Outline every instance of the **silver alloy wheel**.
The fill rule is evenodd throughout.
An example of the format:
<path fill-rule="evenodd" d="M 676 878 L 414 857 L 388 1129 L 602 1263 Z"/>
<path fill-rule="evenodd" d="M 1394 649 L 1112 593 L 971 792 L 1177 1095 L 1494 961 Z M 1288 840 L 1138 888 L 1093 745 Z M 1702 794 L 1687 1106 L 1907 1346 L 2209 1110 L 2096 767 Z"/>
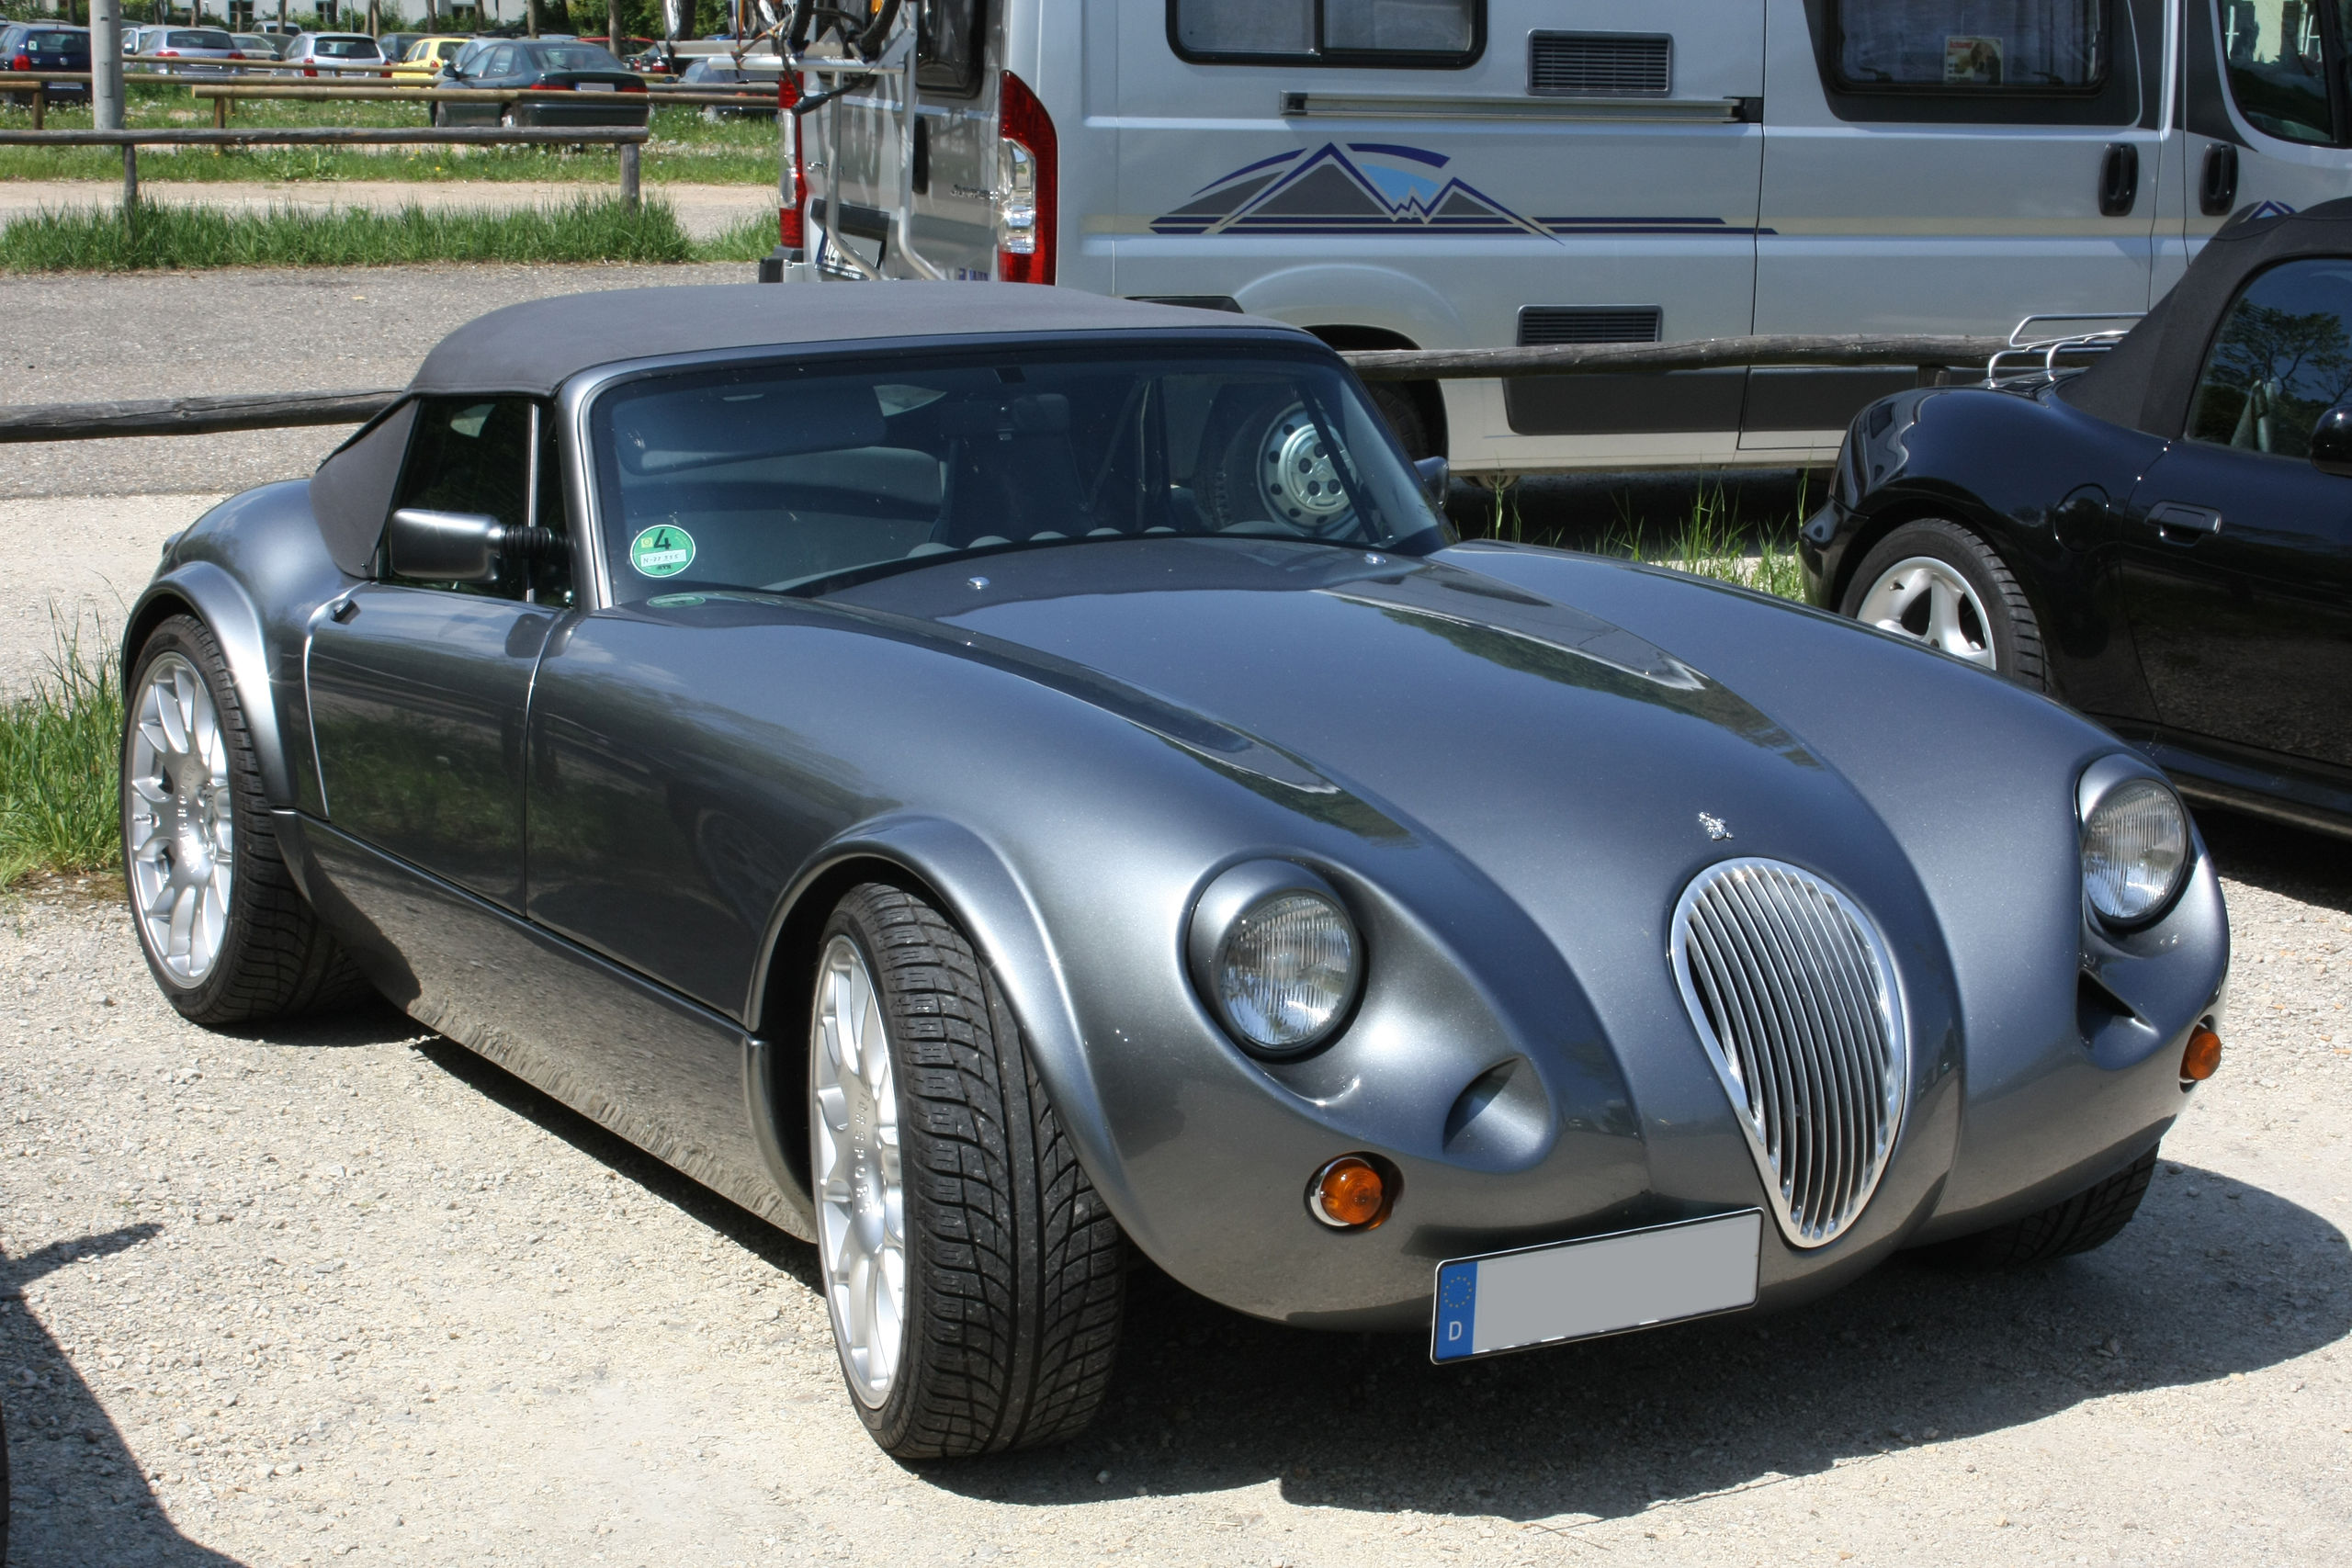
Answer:
<path fill-rule="evenodd" d="M 877 991 L 860 947 L 845 936 L 834 936 L 824 953 L 819 977 L 811 1035 L 811 1153 L 816 1172 L 820 1252 L 835 1342 L 853 1391 L 868 1407 L 879 1407 L 888 1397 L 905 1348 L 906 1254 L 904 1194 L 894 1072 Z"/>
<path fill-rule="evenodd" d="M 1294 525 L 1317 528 L 1349 509 L 1348 496 L 1320 432 L 1303 406 L 1295 406 L 1272 423 L 1261 446 L 1261 497 L 1272 511 Z"/>
<path fill-rule="evenodd" d="M 1900 560 L 1882 573 L 1860 602 L 1856 618 L 1882 629 L 1923 640 L 1952 655 L 1989 670 L 1998 669 L 1988 614 L 1977 592 L 1953 567 L 1934 558 L 1922 556 Z"/>
<path fill-rule="evenodd" d="M 178 653 L 164 652 L 149 663 L 130 707 L 133 722 L 125 764 L 124 831 L 127 876 L 143 939 L 162 967 L 179 984 L 194 988 L 211 974 L 227 934 L 233 875 L 234 807 L 226 740 L 209 692 L 195 666 Z"/>

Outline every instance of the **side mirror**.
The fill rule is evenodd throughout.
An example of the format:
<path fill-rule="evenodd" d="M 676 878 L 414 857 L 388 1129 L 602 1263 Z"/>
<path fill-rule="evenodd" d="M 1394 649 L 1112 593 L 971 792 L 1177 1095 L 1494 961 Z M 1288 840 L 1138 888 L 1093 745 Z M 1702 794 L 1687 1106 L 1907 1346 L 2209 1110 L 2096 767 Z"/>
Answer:
<path fill-rule="evenodd" d="M 2352 476 L 2352 401 L 2336 405 L 2322 414 L 2312 433 L 2309 446 L 2310 461 L 2322 472 L 2338 476 Z"/>
<path fill-rule="evenodd" d="M 482 583 L 494 581 L 500 574 L 500 559 L 510 531 L 491 515 L 403 508 L 392 513 L 386 536 L 388 562 L 393 575 L 426 581 Z M 520 535 L 533 530 L 512 530 Z"/>
<path fill-rule="evenodd" d="M 1450 465 L 1446 457 L 1437 456 L 1419 460 L 1413 465 L 1424 492 L 1433 508 L 1442 513 L 1450 484 Z"/>

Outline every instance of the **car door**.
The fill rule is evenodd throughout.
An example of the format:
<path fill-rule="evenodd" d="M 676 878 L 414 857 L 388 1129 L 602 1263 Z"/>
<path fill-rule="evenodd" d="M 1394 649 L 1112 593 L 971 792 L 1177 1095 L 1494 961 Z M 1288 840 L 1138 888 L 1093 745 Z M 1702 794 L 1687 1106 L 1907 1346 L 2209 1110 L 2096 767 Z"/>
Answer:
<path fill-rule="evenodd" d="M 2352 0 L 2183 0 L 2187 178 L 2179 209 L 2167 216 L 2180 235 L 2179 251 L 2188 257 L 2237 210 L 2264 204 L 2296 211 L 2352 190 L 2352 96 L 2346 91 L 2352 66 Z"/>
<path fill-rule="evenodd" d="M 403 581 L 381 567 L 377 579 L 346 593 L 315 621 L 306 660 L 311 717 L 328 819 L 334 827 L 376 849 L 511 909 L 524 905 L 524 724 L 532 678 L 549 629 L 570 602 L 569 562 L 548 561 L 537 567 L 510 563 L 497 582 L 478 585 Z M 489 514 L 512 526 L 539 516 L 546 526 L 563 528 L 559 500 L 541 500 L 537 453 L 545 441 L 543 410 L 526 397 L 423 399 L 393 506 Z"/>
<path fill-rule="evenodd" d="M 2308 460 L 2310 432 L 2321 413 L 2352 394 L 2352 259 L 2290 260 L 2256 276 L 2232 304 L 2208 352 L 2185 434 L 2150 468 L 2130 500 L 2121 567 L 2126 604 L 2158 719 L 2167 729 L 2335 768 L 2352 764 L 2352 479 L 2322 472 Z"/>
<path fill-rule="evenodd" d="M 2029 312 L 2142 312 L 2149 304 L 2160 170 L 2165 47 L 2161 0 L 1774 0 L 1770 18 L 1755 320 L 1756 333 L 2004 333 Z M 1907 372 L 1782 369 L 1751 377 L 1740 445 L 1746 450 L 1833 448 L 1849 418 L 1872 398 L 1909 382 Z"/>

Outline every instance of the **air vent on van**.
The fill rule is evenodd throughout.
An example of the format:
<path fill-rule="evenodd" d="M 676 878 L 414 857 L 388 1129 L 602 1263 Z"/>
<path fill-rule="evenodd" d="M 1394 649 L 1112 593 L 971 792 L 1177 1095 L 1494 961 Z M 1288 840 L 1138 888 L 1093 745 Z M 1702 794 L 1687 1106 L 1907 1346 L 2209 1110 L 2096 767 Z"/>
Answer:
<path fill-rule="evenodd" d="M 1518 342 L 1520 346 L 1658 342 L 1660 337 L 1662 311 L 1658 306 L 1526 307 L 1520 310 Z"/>
<path fill-rule="evenodd" d="M 1530 35 L 1529 92 L 1534 96 L 1662 96 L 1671 92 L 1671 36 L 1603 33 L 1536 31 Z"/>

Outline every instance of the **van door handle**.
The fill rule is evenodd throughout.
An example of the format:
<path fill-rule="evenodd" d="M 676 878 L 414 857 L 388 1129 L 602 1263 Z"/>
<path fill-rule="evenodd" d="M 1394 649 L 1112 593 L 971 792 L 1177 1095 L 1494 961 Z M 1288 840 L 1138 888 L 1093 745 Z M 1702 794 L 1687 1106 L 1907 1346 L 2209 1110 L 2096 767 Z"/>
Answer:
<path fill-rule="evenodd" d="M 2131 143 L 2118 142 L 2107 146 L 2101 167 L 2098 190 L 2099 211 L 2104 217 L 2129 216 L 2136 202 L 2139 160 L 2136 147 Z"/>
<path fill-rule="evenodd" d="M 2199 187 L 2199 209 L 2204 216 L 2221 216 L 2229 213 L 2235 204 L 2239 172 L 2237 149 L 2226 142 L 2214 142 L 2207 148 L 2202 163 Z"/>
<path fill-rule="evenodd" d="M 2151 506 L 2146 520 L 2156 529 L 2159 538 L 2169 545 L 2190 546 L 2204 538 L 2218 534 L 2222 525 L 2222 514 L 2212 509 L 2167 502 Z"/>

